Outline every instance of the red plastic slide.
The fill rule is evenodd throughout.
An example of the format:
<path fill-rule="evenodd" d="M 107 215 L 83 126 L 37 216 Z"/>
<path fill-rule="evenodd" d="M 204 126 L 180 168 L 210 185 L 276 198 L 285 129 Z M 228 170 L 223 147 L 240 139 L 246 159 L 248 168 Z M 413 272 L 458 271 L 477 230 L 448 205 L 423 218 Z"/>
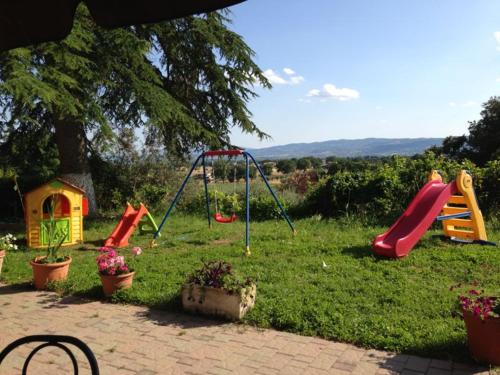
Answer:
<path fill-rule="evenodd" d="M 458 191 L 455 181 L 445 184 L 437 180 L 432 180 L 427 183 L 418 193 L 412 201 L 404 213 L 384 234 L 377 236 L 373 242 L 372 248 L 375 253 L 379 255 L 394 258 L 404 257 L 408 254 L 432 224 L 450 197 Z"/>
<path fill-rule="evenodd" d="M 122 216 L 120 221 L 115 228 L 112 233 L 105 242 L 105 246 L 112 247 L 123 247 L 128 246 L 128 240 L 136 228 L 138 224 L 141 219 L 147 212 L 147 208 L 141 203 L 139 209 L 135 210 L 128 202 L 127 206 L 123 215 Z"/>

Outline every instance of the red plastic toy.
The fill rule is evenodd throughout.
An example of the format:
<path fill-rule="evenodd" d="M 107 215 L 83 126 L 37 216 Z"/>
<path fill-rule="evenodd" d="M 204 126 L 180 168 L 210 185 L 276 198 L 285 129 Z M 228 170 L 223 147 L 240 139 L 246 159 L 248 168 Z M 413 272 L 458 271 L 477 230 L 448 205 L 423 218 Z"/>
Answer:
<path fill-rule="evenodd" d="M 127 202 L 127 206 L 124 213 L 121 218 L 121 219 L 115 228 L 112 233 L 107 239 L 104 246 L 109 247 L 116 247 L 118 248 L 128 246 L 128 240 L 139 224 L 140 221 L 148 212 L 147 208 L 141 203 L 139 209 L 135 210 L 131 204 Z"/>
<path fill-rule="evenodd" d="M 401 217 L 383 234 L 376 237 L 372 247 L 374 252 L 379 255 L 393 258 L 397 258 L 406 256 L 430 227 L 452 195 L 456 194 L 457 190 L 457 186 L 455 181 L 445 185 L 441 180 L 432 180 L 427 183 L 419 192 L 415 197 Z"/>

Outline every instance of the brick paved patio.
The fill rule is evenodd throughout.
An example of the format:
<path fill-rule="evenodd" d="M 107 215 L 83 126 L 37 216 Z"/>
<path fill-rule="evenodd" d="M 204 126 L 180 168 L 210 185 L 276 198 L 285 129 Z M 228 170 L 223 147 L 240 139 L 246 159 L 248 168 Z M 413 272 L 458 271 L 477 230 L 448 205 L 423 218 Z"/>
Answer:
<path fill-rule="evenodd" d="M 102 374 L 140 374 L 144 375 L 165 374 L 319 374 L 364 374 L 443 375 L 488 374 L 488 370 L 461 364 L 406 355 L 400 355 L 374 350 L 366 350 L 350 345 L 270 330 L 260 330 L 245 326 L 220 322 L 140 307 L 109 304 L 72 297 L 58 298 L 55 293 L 39 292 L 0 285 L 0 349 L 17 338 L 33 334 L 60 334 L 76 336 L 86 342 L 96 354 Z M 71 369 L 69 359 L 56 348 L 47 348 L 34 358 L 30 368 L 32 374 L 69 374 Z M 0 374 L 19 374 L 29 349 L 23 348 L 12 353 L 0 369 Z M 83 373 L 90 373 L 85 366 Z"/>

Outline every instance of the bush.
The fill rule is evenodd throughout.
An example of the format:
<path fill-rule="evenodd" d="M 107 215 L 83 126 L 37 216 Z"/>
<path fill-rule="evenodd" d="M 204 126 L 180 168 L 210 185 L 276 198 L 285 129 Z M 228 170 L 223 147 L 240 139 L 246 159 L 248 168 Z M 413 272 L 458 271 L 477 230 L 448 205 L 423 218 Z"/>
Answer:
<path fill-rule="evenodd" d="M 243 192 L 233 193 L 225 193 L 221 191 L 212 191 L 209 192 L 211 214 L 215 214 L 215 196 L 217 196 L 218 211 L 224 216 L 230 216 L 234 211 L 241 220 L 244 220 L 245 214 L 245 196 Z M 279 208 L 273 198 L 269 193 L 262 193 L 258 194 L 254 194 L 250 196 L 250 212 L 251 220 L 262 220 L 277 219 L 281 218 L 281 214 Z M 206 204 L 204 192 L 201 191 L 193 197 L 183 197 L 177 206 L 178 210 L 189 214 L 206 215 Z M 285 208 L 289 206 L 289 202 L 280 199 L 280 202 Z"/>
<path fill-rule="evenodd" d="M 500 160 L 489 162 L 485 168 L 477 168 L 469 161 L 457 162 L 441 156 L 437 157 L 431 152 L 428 153 L 411 158 L 395 156 L 382 164 L 360 169 L 357 163 L 354 172 L 347 169 L 338 170 L 311 189 L 307 194 L 301 209 L 302 215 L 310 215 L 319 214 L 328 217 L 350 216 L 354 215 L 367 218 L 371 221 L 389 223 L 400 215 L 427 180 L 427 176 L 432 169 L 440 170 L 445 180 L 449 181 L 453 180 L 460 169 L 467 169 L 472 175 L 480 206 L 484 213 L 491 216 L 499 212 L 500 196 Z"/>

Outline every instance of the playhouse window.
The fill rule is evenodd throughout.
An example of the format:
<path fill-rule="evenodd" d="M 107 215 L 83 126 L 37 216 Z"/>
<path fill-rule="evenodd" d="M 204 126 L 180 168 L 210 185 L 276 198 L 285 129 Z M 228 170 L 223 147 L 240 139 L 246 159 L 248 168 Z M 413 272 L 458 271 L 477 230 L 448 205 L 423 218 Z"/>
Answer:
<path fill-rule="evenodd" d="M 65 217 L 70 216 L 70 205 L 69 201 L 67 197 L 61 194 L 53 194 L 45 199 L 42 206 L 43 210 L 43 214 L 44 218 L 50 218 L 50 213 L 53 209 L 55 219 L 56 218 Z"/>

